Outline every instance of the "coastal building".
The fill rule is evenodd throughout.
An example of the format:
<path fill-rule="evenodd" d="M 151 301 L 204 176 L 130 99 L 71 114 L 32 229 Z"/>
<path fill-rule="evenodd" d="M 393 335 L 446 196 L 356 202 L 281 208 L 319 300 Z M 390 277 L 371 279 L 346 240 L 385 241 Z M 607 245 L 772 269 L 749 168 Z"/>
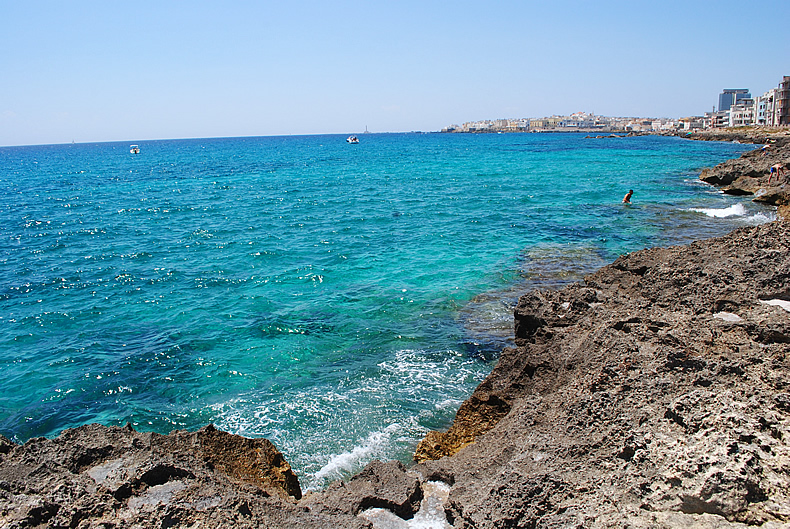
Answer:
<path fill-rule="evenodd" d="M 755 114 L 754 123 L 757 125 L 765 125 L 772 126 L 776 124 L 775 122 L 776 98 L 777 89 L 774 88 L 755 98 Z"/>
<path fill-rule="evenodd" d="M 685 117 L 678 120 L 680 129 L 685 131 L 689 131 L 703 128 L 703 124 L 704 120 L 703 117 L 695 116 L 690 117 Z"/>
<path fill-rule="evenodd" d="M 524 132 L 529 130 L 530 124 L 529 119 L 524 118 L 520 119 L 511 119 L 505 120 L 506 122 L 505 131 L 510 132 Z"/>
<path fill-rule="evenodd" d="M 668 119 L 659 119 L 657 120 L 652 120 L 650 124 L 650 130 L 659 132 L 660 131 L 670 131 L 676 129 L 678 125 L 677 121 Z"/>
<path fill-rule="evenodd" d="M 746 126 L 754 124 L 755 114 L 755 100 L 750 98 L 743 98 L 731 106 L 727 112 L 728 116 L 728 127 L 737 127 Z"/>
<path fill-rule="evenodd" d="M 530 129 L 534 131 L 535 130 L 549 130 L 556 129 L 561 123 L 563 121 L 561 117 L 553 116 L 552 117 L 546 118 L 534 119 L 530 120 Z"/>
<path fill-rule="evenodd" d="M 782 81 L 779 86 L 776 93 L 776 125 L 783 126 L 790 125 L 790 76 L 784 76 Z"/>
<path fill-rule="evenodd" d="M 715 112 L 705 113 L 704 118 L 705 123 L 704 128 L 723 128 L 729 125 L 729 111 L 723 111 Z"/>
<path fill-rule="evenodd" d="M 748 89 L 724 89 L 722 93 L 719 96 L 719 111 L 728 111 L 732 105 L 736 104 L 739 100 L 744 99 L 751 98 L 751 96 Z"/>
<path fill-rule="evenodd" d="M 560 126 L 562 127 L 574 129 L 592 129 L 598 127 L 599 123 L 594 114 L 590 114 L 583 112 L 575 112 L 561 121 Z"/>
<path fill-rule="evenodd" d="M 488 120 L 468 122 L 443 128 L 441 132 L 485 133 L 512 132 L 571 132 L 575 131 L 638 132 L 664 132 L 680 130 L 687 131 L 703 128 L 718 128 L 752 126 L 781 126 L 790 127 L 790 76 L 783 76 L 782 80 L 777 88 L 773 88 L 759 96 L 752 98 L 749 89 L 724 89 L 719 96 L 719 108 L 700 116 L 682 118 L 678 120 L 672 119 L 597 116 L 593 113 L 576 112 L 567 116 L 554 115 L 550 117 Z"/>

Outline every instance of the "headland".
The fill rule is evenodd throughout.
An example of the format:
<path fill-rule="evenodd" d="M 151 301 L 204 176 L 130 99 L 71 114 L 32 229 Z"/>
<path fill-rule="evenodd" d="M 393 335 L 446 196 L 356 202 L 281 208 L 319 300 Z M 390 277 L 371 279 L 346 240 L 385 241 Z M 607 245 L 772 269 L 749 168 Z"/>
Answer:
<path fill-rule="evenodd" d="M 348 482 L 336 481 L 327 490 L 302 495 L 297 478 L 276 448 L 265 439 L 250 440 L 206 427 L 196 432 L 178 431 L 165 435 L 94 425 L 68 430 L 55 439 L 35 438 L 20 446 L 0 437 L 0 520 L 4 527 L 356 527 L 409 527 L 408 520 L 434 509 L 433 527 L 617 527 L 658 528 L 787 527 L 790 516 L 790 223 L 781 220 L 684 246 L 648 249 L 625 255 L 577 283 L 560 290 L 531 291 L 522 296 L 514 312 L 515 346 L 503 350 L 497 366 L 460 408 L 448 432 L 431 432 L 417 447 L 414 466 L 374 461 Z M 769 166 L 790 160 L 790 144 L 778 136 L 765 153 L 756 150 L 702 173 L 701 178 L 735 194 L 750 194 L 781 209 L 789 204 L 783 185 L 767 185 Z M 430 482 L 450 488 L 445 497 L 429 496 Z"/>

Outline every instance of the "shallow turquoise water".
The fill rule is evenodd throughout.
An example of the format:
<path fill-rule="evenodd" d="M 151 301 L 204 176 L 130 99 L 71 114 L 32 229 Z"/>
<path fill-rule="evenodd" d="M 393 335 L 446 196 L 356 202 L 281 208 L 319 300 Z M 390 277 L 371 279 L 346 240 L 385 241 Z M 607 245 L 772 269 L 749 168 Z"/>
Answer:
<path fill-rule="evenodd" d="M 267 437 L 281 448 L 307 488 L 320 487 L 378 457 L 407 460 L 417 441 L 430 429 L 447 427 L 460 403 L 488 373 L 498 351 L 511 334 L 512 305 L 524 289 L 574 280 L 625 252 L 722 234 L 737 226 L 768 221 L 774 213 L 747 200 L 722 195 L 696 178 L 699 170 L 747 150 L 748 146 L 653 137 L 594 140 L 571 134 L 454 135 L 396 134 L 362 136 L 359 145 L 348 145 L 342 136 L 244 138 L 142 142 L 139 156 L 120 143 L 0 148 L 0 433 L 20 441 L 86 423 L 133 424 L 140 430 L 194 429 L 210 422 L 238 434 Z M 631 208 L 619 204 L 628 188 L 636 190 Z"/>

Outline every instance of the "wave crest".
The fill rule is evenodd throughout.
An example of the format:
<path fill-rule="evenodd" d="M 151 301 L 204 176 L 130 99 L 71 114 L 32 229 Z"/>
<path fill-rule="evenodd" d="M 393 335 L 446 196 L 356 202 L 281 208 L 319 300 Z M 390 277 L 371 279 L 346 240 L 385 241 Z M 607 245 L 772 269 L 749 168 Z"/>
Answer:
<path fill-rule="evenodd" d="M 724 209 L 716 208 L 692 208 L 691 211 L 702 213 L 710 217 L 717 218 L 724 218 L 734 216 L 742 216 L 746 215 L 746 208 L 741 204 L 735 204 Z"/>

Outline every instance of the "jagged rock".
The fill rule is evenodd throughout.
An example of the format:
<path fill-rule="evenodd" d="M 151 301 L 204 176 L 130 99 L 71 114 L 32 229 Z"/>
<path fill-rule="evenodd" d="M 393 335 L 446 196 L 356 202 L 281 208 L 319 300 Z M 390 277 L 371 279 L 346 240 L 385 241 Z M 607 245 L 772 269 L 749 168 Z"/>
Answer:
<path fill-rule="evenodd" d="M 760 188 L 764 189 L 764 193 L 761 193 L 753 199 L 756 202 L 760 202 L 772 205 L 786 205 L 790 204 L 790 197 L 783 187 L 771 187 L 769 188 Z"/>
<path fill-rule="evenodd" d="M 756 135 L 741 138 L 747 141 L 764 143 L 770 141 L 768 149 L 764 152 L 761 148 L 744 153 L 740 158 L 726 161 L 712 168 L 707 168 L 702 171 L 700 179 L 708 183 L 719 187 L 726 194 L 743 196 L 748 195 L 755 195 L 755 201 L 778 206 L 785 206 L 790 205 L 790 199 L 785 189 L 787 180 L 774 178 L 772 182 L 768 182 L 770 167 L 777 163 L 784 163 L 790 170 L 790 138 L 782 134 L 772 138 Z M 722 135 L 715 138 L 724 138 Z"/>
<path fill-rule="evenodd" d="M 468 428 L 465 443 L 450 457 L 465 425 L 474 425 L 477 406 L 462 406 L 448 434 L 430 434 L 418 448 L 416 457 L 440 456 L 424 460 L 415 469 L 426 475 L 446 476 L 453 484 L 447 509 L 456 528 L 535 527 L 740 527 L 744 524 L 780 527 L 790 523 L 790 362 L 790 315 L 781 304 L 790 299 L 790 223 L 779 222 L 738 230 L 727 236 L 682 247 L 646 250 L 629 254 L 585 278 L 585 283 L 556 291 L 531 292 L 522 297 L 515 311 L 517 347 L 504 350 L 497 366 L 469 400 L 494 394 L 509 405 L 495 424 L 488 416 L 478 419 L 487 426 L 479 432 Z"/>
<path fill-rule="evenodd" d="M 6 454 L 12 450 L 16 445 L 11 441 L 7 438 L 1 435 L 0 436 L 0 457 L 2 457 L 2 454 Z"/>
<path fill-rule="evenodd" d="M 331 518 L 307 512 L 295 503 L 301 492 L 298 481 L 280 452 L 266 439 L 247 439 L 216 430 L 212 425 L 195 432 L 175 431 L 168 435 L 136 432 L 128 425 L 124 428 L 88 425 L 64 432 L 54 439 L 35 438 L 18 447 L 2 438 L 3 455 L 0 461 L 0 526 L 11 528 L 42 527 L 162 527 L 204 525 L 214 527 L 370 527 L 367 523 L 351 516 L 336 515 Z"/>
<path fill-rule="evenodd" d="M 312 512 L 321 513 L 357 515 L 366 509 L 375 508 L 387 509 L 402 519 L 411 519 L 419 508 L 423 495 L 418 476 L 408 473 L 402 463 L 393 461 L 389 462 L 373 461 L 347 483 L 340 481 L 333 482 L 326 491 L 307 495 L 299 505 L 307 508 Z"/>

